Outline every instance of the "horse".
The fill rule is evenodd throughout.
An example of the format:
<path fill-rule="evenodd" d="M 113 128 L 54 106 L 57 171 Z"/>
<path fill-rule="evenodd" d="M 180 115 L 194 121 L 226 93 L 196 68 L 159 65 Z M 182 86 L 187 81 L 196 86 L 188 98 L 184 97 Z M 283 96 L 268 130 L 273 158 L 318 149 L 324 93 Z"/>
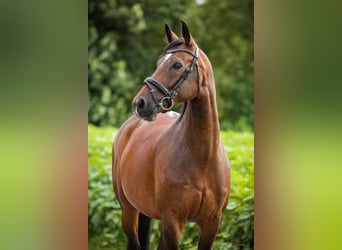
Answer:
<path fill-rule="evenodd" d="M 198 249 L 203 250 L 211 249 L 217 234 L 223 211 L 228 203 L 230 188 L 230 168 L 228 158 L 220 138 L 220 131 L 216 101 L 216 92 L 213 72 L 211 64 L 208 58 L 198 46 L 190 33 L 187 24 L 182 20 L 182 37 L 178 37 L 166 23 L 165 31 L 168 44 L 157 63 L 157 67 L 152 76 L 146 78 L 142 87 L 132 101 L 132 105 L 134 113 L 121 127 L 113 143 L 112 158 L 112 174 L 114 191 L 122 209 L 122 227 L 127 238 L 127 250 L 148 250 L 151 219 L 161 220 L 161 236 L 158 249 L 178 249 L 179 239 L 185 224 L 189 221 L 194 222 L 198 225 L 199 231 Z M 177 103 L 183 103 L 183 112 L 179 114 L 171 110 Z"/>

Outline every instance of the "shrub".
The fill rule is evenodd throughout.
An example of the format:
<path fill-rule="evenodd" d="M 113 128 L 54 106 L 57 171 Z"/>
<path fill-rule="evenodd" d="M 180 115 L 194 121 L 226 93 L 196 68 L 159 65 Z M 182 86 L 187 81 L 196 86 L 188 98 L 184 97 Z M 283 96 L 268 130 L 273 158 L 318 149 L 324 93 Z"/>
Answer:
<path fill-rule="evenodd" d="M 125 249 L 126 239 L 121 226 L 121 212 L 119 204 L 115 197 L 112 186 L 111 171 L 111 153 L 112 145 L 117 129 L 113 128 L 99 128 L 89 124 L 88 129 L 88 217 L 90 244 L 91 249 L 103 249 L 101 247 L 112 246 L 116 249 Z M 227 207 L 224 212 L 219 232 L 213 246 L 214 249 L 228 249 L 233 250 L 244 249 L 253 249 L 254 213 L 254 162 L 253 158 L 254 150 L 254 138 L 252 133 L 248 132 L 238 132 L 228 131 L 221 133 L 222 140 L 228 153 L 231 167 L 231 190 L 230 199 Z M 183 231 L 180 243 L 180 249 L 197 249 L 198 232 L 197 227 L 194 223 L 188 223 Z M 151 235 L 151 249 L 156 249 L 160 238 L 160 222 L 153 220 Z M 95 241 L 100 243 L 102 245 L 95 247 L 93 246 Z"/>

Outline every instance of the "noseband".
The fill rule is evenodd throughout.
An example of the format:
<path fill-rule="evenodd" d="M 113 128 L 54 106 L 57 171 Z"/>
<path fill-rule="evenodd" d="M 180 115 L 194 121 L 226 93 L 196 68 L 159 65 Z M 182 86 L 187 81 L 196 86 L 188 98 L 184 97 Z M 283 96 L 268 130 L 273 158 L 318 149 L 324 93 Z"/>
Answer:
<path fill-rule="evenodd" d="M 178 52 L 185 52 L 193 56 L 193 60 L 177 81 L 173 84 L 171 90 L 165 87 L 165 85 L 161 83 L 152 77 L 147 77 L 144 81 L 144 83 L 148 88 L 157 109 L 159 107 L 165 111 L 168 111 L 172 109 L 174 105 L 173 99 L 176 97 L 188 76 L 192 72 L 194 64 L 196 66 L 197 76 L 197 82 L 198 86 L 197 97 L 198 97 L 200 90 L 200 77 L 198 63 L 199 50 L 197 44 L 196 47 L 195 52 L 187 49 L 179 49 L 167 50 L 165 54 L 173 53 Z M 158 90 L 164 94 L 164 96 L 159 103 L 156 99 L 152 86 L 156 87 Z"/>

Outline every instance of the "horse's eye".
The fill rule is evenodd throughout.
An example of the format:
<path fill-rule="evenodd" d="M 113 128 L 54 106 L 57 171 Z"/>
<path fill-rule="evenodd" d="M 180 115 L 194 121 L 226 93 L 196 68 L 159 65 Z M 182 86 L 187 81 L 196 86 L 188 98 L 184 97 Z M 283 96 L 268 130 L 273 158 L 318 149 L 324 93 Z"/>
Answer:
<path fill-rule="evenodd" d="M 175 69 L 179 69 L 183 66 L 182 65 L 180 62 L 177 62 L 173 63 L 172 67 Z"/>

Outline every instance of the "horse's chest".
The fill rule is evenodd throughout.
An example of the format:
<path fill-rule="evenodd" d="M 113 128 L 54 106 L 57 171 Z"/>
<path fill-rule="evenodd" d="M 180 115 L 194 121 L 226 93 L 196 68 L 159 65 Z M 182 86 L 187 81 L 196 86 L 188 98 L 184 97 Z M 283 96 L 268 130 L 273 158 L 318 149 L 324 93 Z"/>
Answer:
<path fill-rule="evenodd" d="M 184 211 L 184 217 L 192 217 L 197 214 L 201 207 L 204 201 L 203 199 L 207 199 L 207 196 L 203 194 L 207 192 L 210 187 L 208 187 L 208 179 L 207 181 L 208 174 L 203 172 L 204 170 L 195 169 L 191 170 L 182 169 L 175 167 L 171 169 L 164 169 L 163 173 L 160 174 L 160 178 L 156 187 L 156 194 L 157 202 L 158 206 L 163 209 L 167 209 L 170 207 L 176 208 L 176 211 Z"/>

